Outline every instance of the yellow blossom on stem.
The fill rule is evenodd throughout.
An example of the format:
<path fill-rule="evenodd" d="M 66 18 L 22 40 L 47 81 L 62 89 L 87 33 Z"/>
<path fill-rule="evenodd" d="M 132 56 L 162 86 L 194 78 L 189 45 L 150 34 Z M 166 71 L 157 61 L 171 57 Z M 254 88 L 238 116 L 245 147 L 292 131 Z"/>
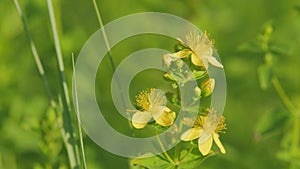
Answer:
<path fill-rule="evenodd" d="M 149 121 L 153 118 L 157 124 L 161 125 L 162 126 L 171 126 L 174 122 L 176 116 L 175 112 L 171 111 L 172 110 L 165 106 L 167 101 L 165 95 L 160 90 L 156 89 L 151 89 L 149 90 L 144 90 L 137 95 L 136 97 L 136 101 L 137 107 L 138 107 L 142 110 L 141 111 L 137 109 L 132 117 L 132 124 L 135 128 L 140 129 L 145 127 Z"/>
<path fill-rule="evenodd" d="M 225 118 L 222 115 L 221 119 L 219 119 L 217 127 L 215 128 L 213 132 L 208 135 L 207 139 L 203 141 L 199 139 L 198 140 L 198 148 L 202 155 L 207 155 L 210 151 L 212 147 L 212 144 L 214 141 L 220 150 L 224 155 L 226 152 L 224 147 L 221 142 L 219 138 L 219 132 L 223 132 L 226 128 Z M 198 138 L 207 131 L 205 131 L 205 126 L 206 126 L 210 123 L 215 123 L 211 121 L 215 120 L 210 118 L 206 116 L 198 116 L 191 128 L 185 131 L 181 136 L 181 140 L 186 141 L 190 141 Z M 186 119 L 184 120 L 190 123 L 191 119 Z M 213 111 L 215 110 L 210 110 Z"/>
<path fill-rule="evenodd" d="M 186 47 L 187 48 L 173 54 L 180 58 L 184 58 L 190 56 L 191 56 L 191 60 L 194 65 L 198 66 L 203 67 L 207 70 L 209 65 L 210 64 L 220 68 L 223 68 L 223 66 L 216 58 L 212 56 L 213 54 L 213 42 L 210 40 L 205 32 L 200 35 L 199 33 L 195 31 L 186 36 L 186 43 L 184 43 L 181 39 L 180 41 L 182 45 Z"/>

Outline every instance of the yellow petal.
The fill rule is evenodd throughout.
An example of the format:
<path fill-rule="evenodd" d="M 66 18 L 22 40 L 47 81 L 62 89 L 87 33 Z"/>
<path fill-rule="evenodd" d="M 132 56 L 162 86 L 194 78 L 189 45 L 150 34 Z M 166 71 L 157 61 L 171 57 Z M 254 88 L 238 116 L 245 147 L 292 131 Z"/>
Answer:
<path fill-rule="evenodd" d="M 157 123 L 162 126 L 171 126 L 174 122 L 176 116 L 175 112 L 172 112 L 169 108 L 161 106 L 157 106 L 160 107 L 160 108 L 156 110 L 160 111 L 161 111 L 161 112 L 153 112 L 152 115 L 156 122 Z M 163 111 L 162 112 L 161 109 L 161 107 L 163 107 Z M 154 109 L 150 110 L 153 111 L 153 110 Z"/>
<path fill-rule="evenodd" d="M 214 141 L 217 145 L 221 152 L 221 153 L 225 154 L 226 152 L 224 147 L 221 142 L 219 138 L 219 135 L 217 133 L 213 133 L 213 137 Z"/>
<path fill-rule="evenodd" d="M 223 68 L 223 66 L 215 57 L 209 56 L 207 57 L 206 57 L 209 63 L 213 65 L 214 66 L 221 68 Z"/>
<path fill-rule="evenodd" d="M 201 60 L 199 56 L 193 53 L 191 57 L 191 60 L 194 65 L 207 68 L 207 61 L 203 59 Z"/>
<path fill-rule="evenodd" d="M 201 144 L 200 143 L 199 141 L 198 143 L 198 147 L 200 151 L 204 156 L 208 154 L 210 152 L 212 145 L 213 141 L 213 137 L 211 136 L 208 140 Z"/>
<path fill-rule="evenodd" d="M 151 118 L 151 113 L 150 113 L 146 111 L 143 112 L 139 111 L 135 113 L 132 118 L 132 124 L 135 128 L 140 129 L 145 127 L 150 120 Z"/>
<path fill-rule="evenodd" d="M 193 140 L 197 138 L 199 138 L 200 134 L 201 136 L 202 129 L 200 128 L 192 128 L 190 129 L 189 129 L 182 134 L 180 138 L 181 138 L 181 140 L 185 141 L 189 141 Z"/>
<path fill-rule="evenodd" d="M 179 52 L 173 53 L 173 55 L 179 58 L 184 58 L 189 56 L 192 52 L 190 50 L 186 49 L 180 51 Z"/>

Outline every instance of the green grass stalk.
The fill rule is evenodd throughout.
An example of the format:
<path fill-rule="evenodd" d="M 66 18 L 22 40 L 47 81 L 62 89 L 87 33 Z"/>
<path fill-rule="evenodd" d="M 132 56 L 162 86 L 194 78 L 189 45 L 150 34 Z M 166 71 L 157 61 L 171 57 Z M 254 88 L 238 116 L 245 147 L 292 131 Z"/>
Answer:
<path fill-rule="evenodd" d="M 73 169 L 79 169 L 80 167 L 80 161 L 78 148 L 76 139 L 75 138 L 75 134 L 74 129 L 72 124 L 71 111 L 68 89 L 65 76 L 63 59 L 60 45 L 59 40 L 59 38 L 56 26 L 56 22 L 54 13 L 53 4 L 52 0 L 47 0 L 47 3 L 50 20 L 51 27 L 55 46 L 58 65 L 59 72 L 60 76 L 60 85 L 62 89 L 62 96 L 61 94 L 62 100 L 63 110 L 62 114 L 63 120 L 63 130 L 64 128 L 63 138 L 69 159 L 70 167 Z"/>

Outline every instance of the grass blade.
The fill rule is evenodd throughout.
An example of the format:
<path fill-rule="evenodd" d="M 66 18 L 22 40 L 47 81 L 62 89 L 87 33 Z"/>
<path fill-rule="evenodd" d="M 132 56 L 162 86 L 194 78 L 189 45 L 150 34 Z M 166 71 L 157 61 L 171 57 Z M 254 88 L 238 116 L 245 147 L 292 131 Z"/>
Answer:
<path fill-rule="evenodd" d="M 50 20 L 51 27 L 54 40 L 58 65 L 60 77 L 60 85 L 62 89 L 62 98 L 63 110 L 62 114 L 63 118 L 63 127 L 65 132 L 63 136 L 64 140 L 64 141 L 68 155 L 71 168 L 74 169 L 80 168 L 80 161 L 78 149 L 75 137 L 75 134 L 74 129 L 72 124 L 71 111 L 69 96 L 68 89 L 65 76 L 64 70 L 64 66 L 61 49 L 59 41 L 59 38 L 56 26 L 56 24 L 52 0 L 47 0 L 47 3 Z"/>
<path fill-rule="evenodd" d="M 77 114 L 77 118 L 78 128 L 80 143 L 81 150 L 81 154 L 83 162 L 83 165 L 84 169 L 87 169 L 85 154 L 83 139 L 82 132 L 80 116 L 79 110 L 78 99 L 77 91 L 76 80 L 76 76 L 75 72 L 76 74 L 75 65 L 74 56 L 72 53 L 72 61 L 73 73 L 74 95 L 73 94 L 74 99 L 75 111 Z"/>

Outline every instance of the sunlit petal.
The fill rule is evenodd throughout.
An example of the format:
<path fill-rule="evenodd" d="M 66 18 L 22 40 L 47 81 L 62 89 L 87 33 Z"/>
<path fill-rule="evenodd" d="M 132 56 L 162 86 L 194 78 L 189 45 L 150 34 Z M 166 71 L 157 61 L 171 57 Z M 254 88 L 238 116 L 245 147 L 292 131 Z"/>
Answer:
<path fill-rule="evenodd" d="M 219 135 L 217 133 L 213 133 L 213 137 L 214 141 L 218 147 L 220 149 L 221 153 L 225 154 L 226 152 L 224 147 L 221 142 L 219 138 Z"/>
<path fill-rule="evenodd" d="M 185 58 L 189 56 L 192 52 L 190 50 L 186 49 L 180 51 L 172 54 L 178 58 Z"/>
<path fill-rule="evenodd" d="M 204 67 L 207 67 L 205 66 L 206 64 L 207 63 L 204 63 L 208 61 L 198 58 L 200 57 L 195 54 L 192 54 L 191 59 L 192 63 L 197 66 Z"/>
<path fill-rule="evenodd" d="M 217 67 L 222 68 L 223 68 L 223 66 L 215 57 L 209 56 L 207 57 L 206 57 L 209 63 Z"/>
<path fill-rule="evenodd" d="M 150 120 L 151 118 L 152 117 L 150 112 L 145 111 L 143 112 L 139 111 L 135 113 L 132 118 L 132 124 L 135 128 L 140 129 L 145 127 Z"/>
<path fill-rule="evenodd" d="M 193 128 L 189 129 L 182 134 L 180 138 L 182 139 L 180 140 L 186 141 L 195 140 L 193 139 L 199 138 L 200 134 L 201 136 L 202 129 L 197 127 L 198 128 Z"/>
<path fill-rule="evenodd" d="M 208 140 L 201 144 L 202 143 L 198 142 L 198 147 L 200 151 L 204 156 L 208 154 L 210 151 L 212 147 L 213 139 L 213 137 L 210 137 Z"/>
<path fill-rule="evenodd" d="M 152 112 L 152 115 L 156 122 L 157 123 L 161 125 L 162 126 L 171 126 L 174 122 L 176 116 L 175 112 L 172 112 L 169 108 L 165 107 L 164 106 L 161 112 L 161 107 L 163 106 L 159 106 L 159 108 L 157 109 L 159 113 L 155 112 Z M 152 109 L 151 111 L 153 111 Z"/>

